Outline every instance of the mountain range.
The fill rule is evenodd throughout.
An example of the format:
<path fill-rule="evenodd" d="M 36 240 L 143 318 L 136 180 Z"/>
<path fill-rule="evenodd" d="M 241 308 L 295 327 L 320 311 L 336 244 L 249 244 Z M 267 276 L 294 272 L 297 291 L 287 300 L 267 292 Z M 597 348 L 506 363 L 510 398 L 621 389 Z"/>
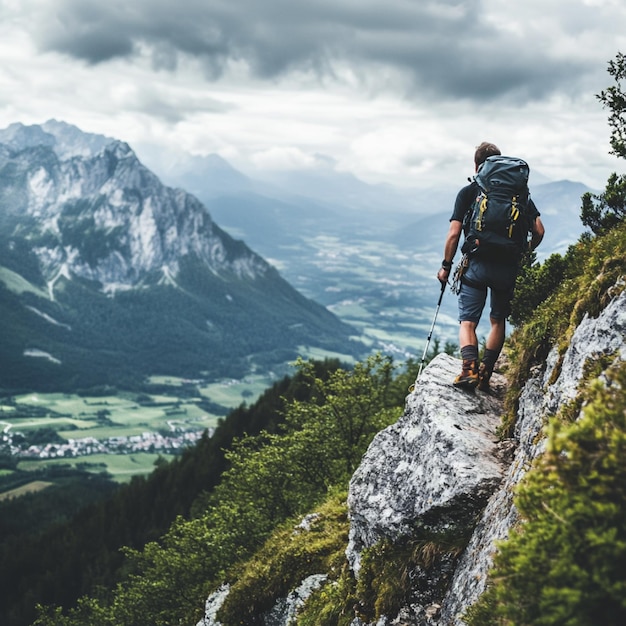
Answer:
<path fill-rule="evenodd" d="M 241 376 L 258 367 L 271 369 L 292 359 L 310 347 L 349 357 L 362 353 L 362 346 L 351 339 L 355 331 L 322 306 L 298 293 L 268 261 L 218 227 L 206 207 L 186 190 L 166 186 L 139 159 L 125 142 L 83 132 L 68 124 L 52 120 L 40 125 L 13 124 L 0 132 L 0 307 L 4 328 L 0 342 L 0 387 L 5 390 L 82 388 L 103 385 L 133 386 L 153 374 L 199 377 Z"/>

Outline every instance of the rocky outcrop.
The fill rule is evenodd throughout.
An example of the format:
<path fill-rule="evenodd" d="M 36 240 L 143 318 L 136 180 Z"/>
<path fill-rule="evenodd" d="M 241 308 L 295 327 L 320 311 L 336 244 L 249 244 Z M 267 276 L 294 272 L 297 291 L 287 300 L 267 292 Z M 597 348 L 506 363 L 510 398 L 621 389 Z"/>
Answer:
<path fill-rule="evenodd" d="M 466 541 L 493 493 L 501 483 L 506 472 L 506 445 L 499 443 L 496 431 L 501 419 L 503 378 L 495 374 L 492 380 L 492 393 L 470 392 L 456 389 L 451 384 L 460 367 L 460 361 L 442 353 L 425 369 L 413 392 L 407 397 L 405 412 L 397 422 L 379 433 L 372 442 L 350 484 L 348 504 L 351 524 L 347 557 L 355 574 L 359 576 L 362 551 L 383 540 L 399 541 L 410 539 L 460 543 Z M 433 624 L 442 602 L 442 596 L 455 572 L 457 557 L 450 555 L 436 560 L 428 567 L 413 569 L 412 605 L 402 610 L 401 623 Z"/>
<path fill-rule="evenodd" d="M 361 551 L 386 538 L 396 539 L 423 529 L 432 534 L 461 530 L 475 523 L 476 517 L 484 508 L 490 495 L 502 480 L 504 465 L 498 457 L 498 445 L 495 431 L 500 421 L 501 403 L 496 396 L 479 392 L 472 393 L 454 388 L 451 383 L 459 368 L 459 361 L 442 353 L 427 367 L 414 390 L 407 398 L 405 412 L 397 422 L 379 433 L 370 446 L 351 481 L 348 502 L 351 518 L 350 541 L 346 556 L 358 576 Z"/>
<path fill-rule="evenodd" d="M 426 526 L 436 533 L 450 530 L 469 535 L 469 542 L 457 561 L 443 573 L 447 581 L 441 585 L 442 572 L 432 572 L 417 579 L 435 581 L 439 589 L 446 589 L 438 598 L 422 588 L 415 598 L 427 598 L 427 607 L 417 602 L 404 608 L 399 616 L 386 616 L 394 623 L 419 626 L 462 626 L 465 610 L 477 600 L 485 588 L 497 541 L 506 538 L 510 529 L 519 519 L 512 499 L 515 488 L 545 446 L 542 427 L 548 417 L 557 414 L 562 407 L 576 397 L 586 362 L 602 356 L 626 360 L 626 292 L 621 292 L 596 319 L 586 317 L 577 328 L 565 353 L 560 356 L 554 348 L 543 366 L 537 366 L 522 390 L 513 441 L 497 443 L 494 434 L 499 416 L 498 399 L 478 393 L 474 395 L 456 390 L 449 384 L 459 363 L 442 354 L 425 369 L 415 390 L 407 399 L 406 411 L 399 421 L 380 433 L 373 441 L 351 482 L 349 500 L 351 524 L 348 558 L 358 577 L 361 550 L 385 538 L 396 540 Z"/>
<path fill-rule="evenodd" d="M 471 393 L 455 389 L 451 384 L 461 362 L 447 355 L 439 355 L 425 369 L 408 398 L 402 418 L 376 435 L 351 480 L 348 498 L 350 529 L 346 556 L 356 578 L 362 573 L 364 551 L 382 541 L 402 545 L 405 540 L 456 536 L 465 546 L 423 566 L 413 564 L 408 574 L 412 585 L 409 603 L 395 615 L 381 616 L 374 626 L 465 626 L 464 613 L 484 592 L 498 541 L 505 539 L 519 518 L 514 502 L 515 489 L 545 447 L 544 423 L 577 397 L 588 363 L 601 357 L 607 366 L 614 360 L 626 360 L 626 290 L 619 293 L 597 318 L 584 317 L 563 353 L 554 348 L 543 364 L 535 366 L 522 390 L 513 438 L 501 441 L 495 433 L 500 423 L 505 380 L 494 374 L 492 393 Z M 294 606 L 293 597 L 277 602 L 275 615 L 262 617 L 264 624 L 288 626 L 294 614 L 283 610 Z M 355 618 L 351 626 L 373 626 Z M 314 583 L 323 585 L 324 575 L 317 576 Z M 198 626 L 218 623 L 208 620 Z"/>

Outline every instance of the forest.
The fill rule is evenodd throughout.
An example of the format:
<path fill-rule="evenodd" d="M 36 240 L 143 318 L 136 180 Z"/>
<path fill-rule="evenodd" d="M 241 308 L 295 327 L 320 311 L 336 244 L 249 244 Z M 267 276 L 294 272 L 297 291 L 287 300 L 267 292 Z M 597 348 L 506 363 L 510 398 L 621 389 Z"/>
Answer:
<path fill-rule="evenodd" d="M 221 420 L 212 437 L 205 436 L 195 447 L 187 450 L 172 462 L 160 464 L 149 477 L 136 477 L 127 485 L 119 487 L 111 494 L 113 486 L 106 477 L 98 478 L 87 473 L 73 472 L 65 479 L 68 484 L 12 500 L 0 501 L 0 622 L 9 625 L 29 624 L 34 617 L 34 603 L 55 603 L 71 606 L 78 596 L 101 586 L 111 586 L 125 561 L 119 550 L 122 546 L 138 548 L 162 535 L 177 516 L 188 516 L 197 498 L 213 489 L 227 464 L 224 453 L 236 438 L 257 434 L 262 430 L 273 433 L 283 420 L 283 404 L 291 399 L 306 400 L 311 393 L 302 373 L 275 383 L 250 407 L 243 405 Z M 338 361 L 328 360 L 314 364 L 313 370 L 323 379 L 340 366 Z"/>

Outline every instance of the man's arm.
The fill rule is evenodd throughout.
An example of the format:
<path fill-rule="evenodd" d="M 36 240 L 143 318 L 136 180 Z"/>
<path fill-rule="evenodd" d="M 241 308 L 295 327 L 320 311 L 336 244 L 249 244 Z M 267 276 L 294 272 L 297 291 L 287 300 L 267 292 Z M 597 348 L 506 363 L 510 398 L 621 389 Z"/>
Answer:
<path fill-rule="evenodd" d="M 534 250 L 541 242 L 543 238 L 545 233 L 545 229 L 540 217 L 536 217 L 536 218 L 533 224 L 532 231 L 530 246 L 531 250 Z"/>
<path fill-rule="evenodd" d="M 452 265 L 452 261 L 456 253 L 462 230 L 462 222 L 457 220 L 451 220 L 449 229 L 444 246 L 444 254 L 443 263 L 437 275 L 438 280 L 443 284 L 447 282 Z"/>

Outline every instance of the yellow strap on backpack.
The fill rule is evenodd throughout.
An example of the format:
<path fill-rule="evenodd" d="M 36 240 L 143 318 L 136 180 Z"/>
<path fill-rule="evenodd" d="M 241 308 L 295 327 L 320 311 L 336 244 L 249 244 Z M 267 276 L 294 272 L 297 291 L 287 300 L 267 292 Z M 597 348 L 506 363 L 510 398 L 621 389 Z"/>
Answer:
<path fill-rule="evenodd" d="M 520 210 L 518 206 L 518 197 L 514 196 L 512 199 L 511 211 L 510 216 L 510 222 L 508 232 L 508 237 L 512 238 L 514 228 L 515 224 L 519 218 L 520 214 Z"/>

